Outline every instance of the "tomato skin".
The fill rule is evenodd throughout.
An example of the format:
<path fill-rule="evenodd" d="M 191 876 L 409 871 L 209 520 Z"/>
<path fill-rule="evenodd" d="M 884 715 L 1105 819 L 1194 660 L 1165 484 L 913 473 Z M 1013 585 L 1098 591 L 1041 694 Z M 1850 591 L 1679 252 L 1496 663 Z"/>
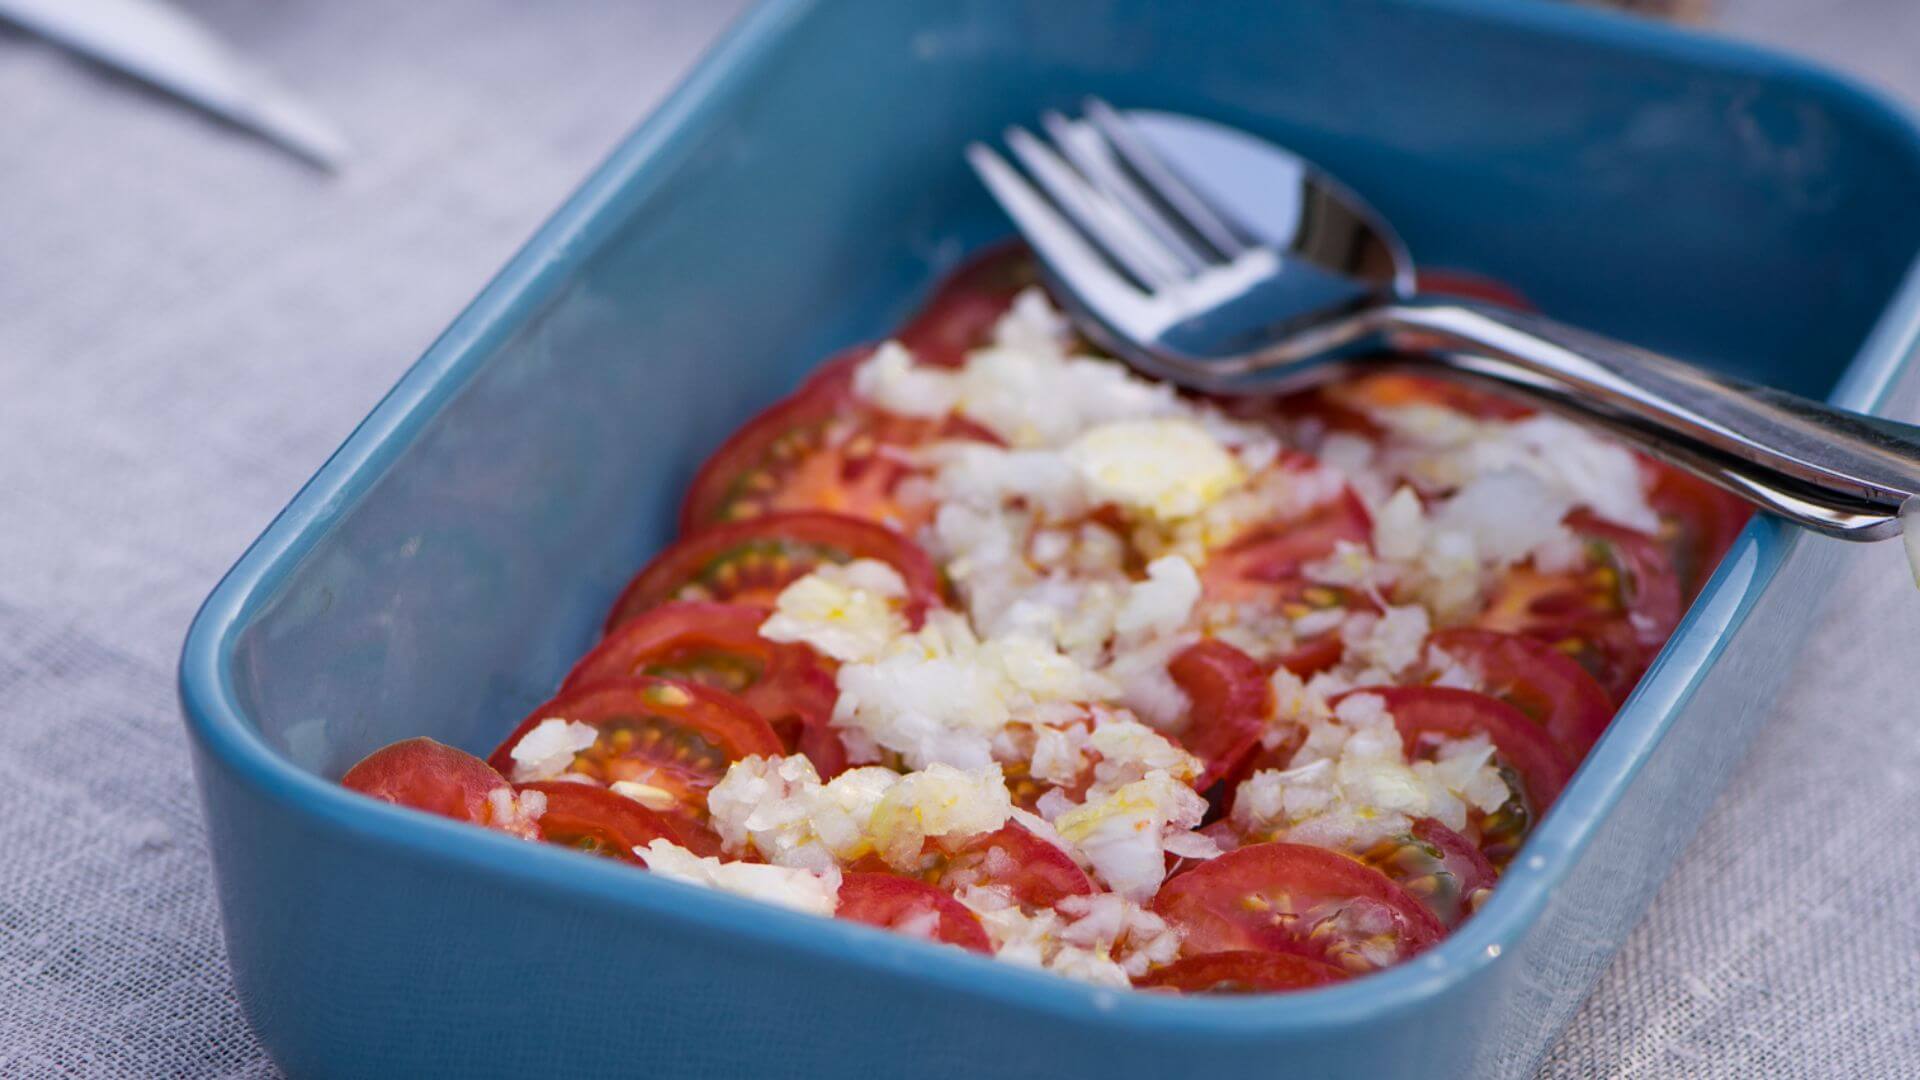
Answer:
<path fill-rule="evenodd" d="M 1603 521 L 1583 510 L 1567 517 L 1567 525 L 1586 543 L 1590 556 L 1583 570 L 1545 575 L 1527 564 L 1507 572 L 1474 624 L 1482 628 L 1521 634 L 1540 640 L 1575 659 L 1599 681 L 1616 703 L 1624 700 L 1678 623 L 1683 608 L 1680 587 L 1669 558 L 1649 536 Z"/>
<path fill-rule="evenodd" d="M 757 633 L 770 611 L 761 607 L 697 602 L 670 602 L 642 612 L 617 628 L 574 667 L 560 688 L 563 695 L 598 683 L 622 681 L 641 674 L 696 682 L 732 693 L 770 723 L 788 750 L 806 752 L 823 776 L 836 775 L 846 767 L 845 751 L 832 731 L 808 732 L 808 728 L 827 728 L 836 695 L 832 662 L 804 644 L 772 642 Z"/>
<path fill-rule="evenodd" d="M 1352 419 L 1329 426 L 1378 434 L 1379 430 L 1369 414 L 1375 410 L 1428 406 L 1438 407 L 1479 420 L 1515 421 L 1531 415 L 1536 411 L 1517 399 L 1507 397 L 1461 377 L 1399 369 L 1368 373 L 1328 385 L 1322 391 L 1323 401 L 1334 409 L 1351 414 Z"/>
<path fill-rule="evenodd" d="M 945 277 L 919 312 L 894 336 L 920 363 L 952 368 L 964 362 L 967 353 L 988 343 L 995 326 L 1022 290 L 1041 284 L 1038 263 L 1024 244 L 1016 240 L 989 245 L 969 257 L 962 265 Z"/>
<path fill-rule="evenodd" d="M 1519 310 L 1535 310 L 1534 305 L 1521 293 L 1496 279 L 1468 271 L 1444 269 L 1420 270 L 1417 274 L 1417 291 L 1424 294 L 1439 294 L 1471 299 Z"/>
<path fill-rule="evenodd" d="M 1230 951 L 1187 957 L 1134 980 L 1133 984 L 1137 989 L 1223 994 L 1281 992 L 1308 989 L 1343 981 L 1349 977 L 1347 972 L 1324 962 L 1292 954 L 1267 951 Z"/>
<path fill-rule="evenodd" d="M 937 419 L 903 416 L 886 411 L 860 398 L 853 389 L 856 370 L 875 350 L 862 345 L 831 358 L 791 394 L 770 406 L 723 443 L 698 470 L 681 507 L 680 526 L 683 534 L 770 513 L 815 510 L 845 513 L 911 532 L 929 519 L 933 505 L 908 504 L 895 497 L 900 482 L 916 471 L 899 452 L 935 440 L 999 441 L 989 430 L 958 416 Z"/>
<path fill-rule="evenodd" d="M 1348 697 L 1364 694 L 1382 697 L 1412 758 L 1423 741 L 1430 738 L 1460 739 L 1483 734 L 1493 746 L 1497 755 L 1520 773 L 1533 813 L 1543 814 L 1559 794 L 1572 773 L 1572 762 L 1543 730 L 1515 707 L 1486 695 L 1464 689 L 1420 686 L 1412 687 L 1370 687 L 1353 690 L 1332 700 L 1334 705 Z"/>
<path fill-rule="evenodd" d="M 1676 467 L 1645 459 L 1644 468 L 1654 477 L 1647 499 L 1662 521 L 1659 541 L 1668 553 L 1684 605 L 1691 602 L 1753 515 L 1753 508 L 1741 499 Z"/>
<path fill-rule="evenodd" d="M 1603 732 L 1614 714 L 1613 702 L 1605 690 L 1585 669 L 1565 655 L 1530 637 L 1464 627 L 1438 631 L 1428 641 L 1481 677 L 1483 691 L 1519 709 L 1553 738 L 1571 761 L 1580 761 Z"/>
<path fill-rule="evenodd" d="M 640 866 L 646 865 L 632 851 L 660 838 L 691 849 L 684 835 L 667 818 L 632 800 L 595 785 L 563 781 L 548 781 L 519 785 L 521 791 L 537 791 L 546 797 L 546 808 L 538 821 L 540 838 L 550 843 L 585 851 Z"/>
<path fill-rule="evenodd" d="M 947 893 L 918 880 L 887 873 L 850 872 L 844 875 L 838 896 L 836 917 L 891 930 L 899 929 L 902 923 L 933 913 L 937 918 L 933 936 L 935 940 L 985 954 L 991 954 L 991 943 L 977 916 Z"/>
<path fill-rule="evenodd" d="M 1201 791 L 1234 771 L 1258 743 L 1267 715 L 1272 709 L 1272 690 L 1263 668 L 1242 651 L 1220 640 L 1203 640 L 1177 653 L 1168 664 L 1168 674 L 1190 700 L 1187 729 L 1179 739 L 1186 749 L 1204 762 L 1204 768 L 1194 786 Z"/>
<path fill-rule="evenodd" d="M 498 800 L 513 793 L 513 787 L 498 770 L 473 755 L 423 736 L 392 743 L 362 758 L 341 777 L 342 786 L 376 799 L 505 832 L 527 839 L 538 839 L 537 829 L 531 822 L 500 818 Z"/>
<path fill-rule="evenodd" d="M 1201 576 L 1207 599 L 1213 602 L 1263 604 L 1276 607 L 1296 600 L 1304 564 L 1329 556 L 1340 540 L 1367 545 L 1372 535 L 1372 519 L 1354 491 L 1348 490 L 1293 520 L 1271 522 L 1255 526 L 1209 556 Z"/>
<path fill-rule="evenodd" d="M 1429 907 L 1445 927 L 1454 927 L 1479 907 L 1498 880 L 1497 870 L 1469 840 L 1432 818 L 1422 818 L 1415 821 L 1408 835 L 1380 842 L 1361 857 Z"/>
<path fill-rule="evenodd" d="M 1010 821 L 999 830 L 971 840 L 936 870 L 932 883 L 949 893 L 971 884 L 1006 887 L 1016 901 L 1026 908 L 1051 907 L 1066 897 L 1091 895 L 1093 887 L 1088 875 L 1061 848 L 1032 834 L 1020 824 Z"/>
<path fill-rule="evenodd" d="M 750 605 L 772 605 L 783 587 L 822 563 L 868 558 L 886 562 L 899 572 L 908 587 L 906 614 L 911 625 L 918 626 L 928 606 L 940 602 L 940 577 L 929 557 L 915 544 L 885 526 L 857 518 L 826 512 L 793 512 L 768 515 L 714 527 L 681 540 L 656 557 L 634 577 L 615 604 L 606 624 L 609 634 L 643 612 L 669 601 L 699 600 Z"/>
<path fill-rule="evenodd" d="M 1264 951 L 1287 953 L 1327 962 L 1352 972 L 1365 971 L 1415 955 L 1444 937 L 1444 927 L 1427 907 L 1379 871 L 1351 857 L 1323 848 L 1284 841 L 1249 845 L 1222 854 L 1167 882 L 1151 903 L 1152 910 L 1183 930 L 1182 954 L 1189 957 L 1221 952 Z M 1357 942 L 1349 928 L 1357 920 L 1372 928 L 1371 938 Z M 1390 950 L 1390 958 L 1381 961 L 1376 951 Z M 1362 952 L 1367 944 L 1375 946 L 1376 956 Z"/>
<path fill-rule="evenodd" d="M 750 755 L 773 756 L 785 750 L 769 723 L 731 694 L 694 683 L 643 676 L 618 682 L 598 684 L 559 696 L 534 710 L 494 752 L 489 763 L 504 775 L 513 773 L 512 747 L 545 719 L 558 718 L 591 725 L 601 732 L 595 744 L 577 754 L 569 769 L 603 783 L 627 779 L 659 788 L 680 802 L 674 814 L 702 824 L 707 820 L 706 793 L 724 776 L 730 763 Z"/>

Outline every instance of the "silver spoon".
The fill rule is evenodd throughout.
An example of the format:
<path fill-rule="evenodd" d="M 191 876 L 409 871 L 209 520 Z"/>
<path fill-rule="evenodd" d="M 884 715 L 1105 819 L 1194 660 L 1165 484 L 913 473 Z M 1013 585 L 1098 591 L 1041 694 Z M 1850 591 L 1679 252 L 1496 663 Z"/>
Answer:
<path fill-rule="evenodd" d="M 1415 294 L 1412 258 L 1392 227 L 1359 197 L 1308 161 L 1240 130 L 1170 113 L 1117 111 L 1091 98 L 1080 121 L 1049 112 L 1041 122 L 1047 141 L 1017 126 L 1006 140 L 1027 176 L 982 143 L 967 147 L 968 160 L 1035 250 L 1075 321 L 1091 338 L 1137 368 L 1191 388 L 1218 393 L 1270 393 L 1305 387 L 1351 369 L 1361 352 L 1383 348 L 1508 386 L 1545 406 L 1589 419 L 1782 517 L 1829 535 L 1871 541 L 1899 534 L 1901 506 L 1920 491 L 1920 428 L 1851 412 L 1702 369 L 1534 315 L 1475 301 Z"/>

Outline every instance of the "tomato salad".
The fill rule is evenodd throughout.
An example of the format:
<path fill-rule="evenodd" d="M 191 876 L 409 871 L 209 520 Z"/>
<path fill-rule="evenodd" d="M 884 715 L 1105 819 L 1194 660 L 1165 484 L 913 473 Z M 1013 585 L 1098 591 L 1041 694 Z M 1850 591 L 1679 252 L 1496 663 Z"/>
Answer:
<path fill-rule="evenodd" d="M 1087 350 L 1052 306 L 1021 249 L 997 248 L 958 271 L 893 341 L 841 354 L 718 448 L 685 495 L 679 540 L 638 572 L 611 610 L 603 639 L 485 761 L 423 738 L 382 748 L 341 780 L 370 796 L 800 910 L 869 924 L 1078 979 L 1157 992 L 1279 992 L 1328 985 L 1399 962 L 1433 945 L 1481 905 L 1639 678 L 1746 517 L 1731 497 L 1572 424 L 1470 386 L 1384 368 L 1288 399 L 1217 401 L 1180 393 Z"/>

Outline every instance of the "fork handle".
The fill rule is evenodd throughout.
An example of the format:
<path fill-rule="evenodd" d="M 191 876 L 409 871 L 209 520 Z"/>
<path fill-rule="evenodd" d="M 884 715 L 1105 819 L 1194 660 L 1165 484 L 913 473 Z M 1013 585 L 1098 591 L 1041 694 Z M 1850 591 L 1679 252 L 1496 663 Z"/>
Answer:
<path fill-rule="evenodd" d="M 1382 320 L 1389 342 L 1399 349 L 1430 357 L 1444 366 L 1502 383 L 1558 410 L 1597 420 L 1648 450 L 1779 515 L 1826 534 L 1850 540 L 1876 540 L 1899 534 L 1901 505 L 1920 492 L 1920 427 L 1862 415 L 1695 367 L 1536 315 L 1452 298 L 1417 298 L 1390 305 Z"/>

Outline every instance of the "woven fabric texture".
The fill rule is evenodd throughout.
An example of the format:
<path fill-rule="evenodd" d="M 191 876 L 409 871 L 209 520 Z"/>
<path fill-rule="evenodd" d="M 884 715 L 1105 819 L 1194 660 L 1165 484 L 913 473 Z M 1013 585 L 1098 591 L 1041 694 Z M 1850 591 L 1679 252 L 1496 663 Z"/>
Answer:
<path fill-rule="evenodd" d="M 359 153 L 345 174 L 328 179 L 239 134 L 18 34 L 0 30 L 0 851 L 0 1077 L 265 1076 L 275 1071 L 237 1007 L 224 961 L 202 826 L 171 683 L 179 643 L 193 611 L 223 570 L 457 310 L 736 12 L 737 2 L 452 0 L 204 1 L 187 5 L 348 130 Z M 1910 1076 L 1920 1072 L 1920 912 L 1913 897 L 1920 742 L 1905 701 L 1919 684 L 1920 604 L 1895 550 L 1855 551 L 1828 621 L 1779 631 L 1807 636 L 1806 655 L 1741 776 L 1546 1067 L 1549 1076 Z"/>

